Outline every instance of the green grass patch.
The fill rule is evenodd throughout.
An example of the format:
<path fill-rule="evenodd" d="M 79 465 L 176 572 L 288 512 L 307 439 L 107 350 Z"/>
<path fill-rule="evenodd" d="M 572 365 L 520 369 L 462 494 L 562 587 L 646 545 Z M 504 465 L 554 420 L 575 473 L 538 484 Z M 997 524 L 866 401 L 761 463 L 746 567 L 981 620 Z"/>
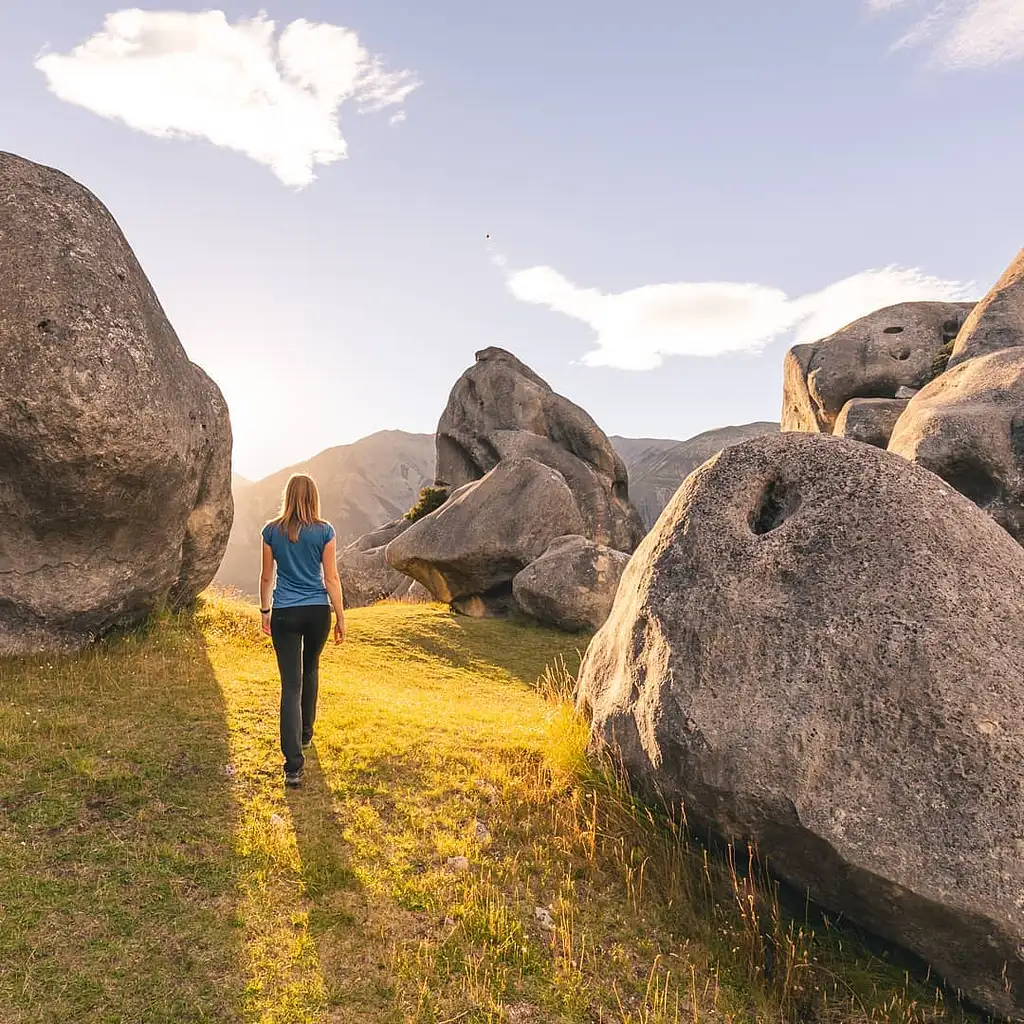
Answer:
<path fill-rule="evenodd" d="M 783 914 L 772 885 L 755 865 L 708 856 L 677 827 L 634 801 L 614 774 L 586 757 L 587 732 L 566 698 L 579 658 L 577 638 L 521 624 L 457 618 L 440 606 L 386 604 L 349 613 L 349 641 L 324 655 L 319 716 L 302 790 L 284 791 L 277 735 L 278 680 L 270 642 L 259 633 L 254 607 L 210 597 L 193 613 L 164 619 L 70 659 L 0 660 L 0 1022 L 11 1024 L 54 1022 L 344 1022 L 658 1024 L 683 1021 L 945 1021 L 969 1019 L 935 983 L 899 966 L 832 922 Z"/>

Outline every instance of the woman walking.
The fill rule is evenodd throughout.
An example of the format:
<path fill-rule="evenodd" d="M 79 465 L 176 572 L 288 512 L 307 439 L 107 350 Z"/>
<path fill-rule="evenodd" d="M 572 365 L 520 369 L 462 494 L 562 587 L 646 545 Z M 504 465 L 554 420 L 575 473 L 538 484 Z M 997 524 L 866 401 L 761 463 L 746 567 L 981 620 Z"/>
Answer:
<path fill-rule="evenodd" d="M 342 590 L 336 562 L 336 534 L 332 525 L 320 518 L 319 493 L 312 477 L 297 474 L 288 479 L 279 516 L 263 527 L 262 561 L 260 593 L 263 632 L 272 637 L 281 678 L 280 735 L 286 786 L 301 786 L 304 762 L 303 747 L 311 743 L 317 703 L 319 657 L 331 631 L 331 605 L 335 610 L 334 640 L 341 644 L 345 636 Z M 277 573 L 271 608 L 271 590 L 276 562 Z"/>

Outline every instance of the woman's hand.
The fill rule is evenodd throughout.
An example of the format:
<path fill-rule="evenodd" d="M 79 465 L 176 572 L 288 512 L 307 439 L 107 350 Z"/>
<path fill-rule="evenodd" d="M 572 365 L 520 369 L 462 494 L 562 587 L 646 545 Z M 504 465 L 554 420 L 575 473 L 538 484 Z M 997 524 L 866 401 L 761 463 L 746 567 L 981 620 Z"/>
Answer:
<path fill-rule="evenodd" d="M 335 621 L 334 630 L 334 641 L 337 645 L 343 643 L 345 639 L 345 623 L 343 617 L 337 617 Z"/>
<path fill-rule="evenodd" d="M 271 635 L 271 614 L 268 612 L 261 612 L 261 624 L 263 633 L 269 636 Z"/>

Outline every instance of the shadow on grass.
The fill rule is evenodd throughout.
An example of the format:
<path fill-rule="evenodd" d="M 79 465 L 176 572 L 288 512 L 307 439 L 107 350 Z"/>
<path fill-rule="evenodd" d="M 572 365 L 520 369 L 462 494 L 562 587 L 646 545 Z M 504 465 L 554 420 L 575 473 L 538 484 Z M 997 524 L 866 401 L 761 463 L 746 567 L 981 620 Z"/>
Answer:
<path fill-rule="evenodd" d="M 195 620 L 184 614 L 111 638 L 78 655 L 66 658 L 0 659 L 0 760 L 5 766 L 0 787 L 0 1019 L 6 1022 L 101 1020 L 143 1020 L 157 1024 L 203 1019 L 240 1020 L 243 981 L 237 969 L 245 954 L 236 909 L 234 836 L 236 811 L 226 770 L 230 757 L 224 700 Z"/>
<path fill-rule="evenodd" d="M 371 904 L 350 865 L 347 839 L 336 809 L 333 792 L 324 773 L 315 744 L 306 750 L 303 785 L 286 793 L 300 857 L 303 885 L 309 901 L 309 932 L 315 942 L 331 1020 L 384 1022 L 392 1018 L 381 1015 L 381 1008 L 392 1003 L 393 997 L 384 941 Z"/>
<path fill-rule="evenodd" d="M 569 671 L 575 674 L 591 637 L 590 633 L 570 634 L 521 619 L 478 619 L 450 613 L 449 618 L 438 621 L 424 621 L 411 640 L 427 655 L 441 659 L 458 668 L 471 669 L 482 664 L 497 666 L 528 685 L 533 685 L 556 659 L 563 658 Z"/>

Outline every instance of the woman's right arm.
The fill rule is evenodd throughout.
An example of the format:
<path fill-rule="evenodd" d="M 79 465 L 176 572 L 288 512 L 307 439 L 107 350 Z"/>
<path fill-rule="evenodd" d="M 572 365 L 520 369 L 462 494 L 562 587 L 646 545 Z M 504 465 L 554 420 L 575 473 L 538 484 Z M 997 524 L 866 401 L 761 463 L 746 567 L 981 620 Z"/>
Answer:
<path fill-rule="evenodd" d="M 263 539 L 262 548 L 262 560 L 259 587 L 262 631 L 270 636 L 270 612 L 263 610 L 271 608 L 271 602 L 273 578 L 273 555 L 271 547 Z"/>
<path fill-rule="evenodd" d="M 337 566 L 336 538 L 332 538 L 324 547 L 322 555 L 324 582 L 336 616 L 334 631 L 335 642 L 340 643 L 345 640 L 345 625 L 342 586 Z"/>

